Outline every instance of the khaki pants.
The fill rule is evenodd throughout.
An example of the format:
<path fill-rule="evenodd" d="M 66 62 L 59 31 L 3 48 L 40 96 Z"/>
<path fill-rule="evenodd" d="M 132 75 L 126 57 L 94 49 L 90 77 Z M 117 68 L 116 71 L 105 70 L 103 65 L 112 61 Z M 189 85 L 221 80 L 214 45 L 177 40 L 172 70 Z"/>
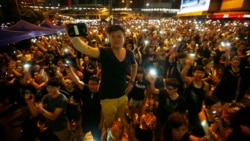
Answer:
<path fill-rule="evenodd" d="M 125 95 L 115 99 L 107 99 L 101 100 L 102 111 L 104 118 L 104 125 L 106 129 L 110 127 L 113 121 L 119 118 L 124 118 L 125 114 L 126 107 L 128 103 L 128 99 L 127 95 Z"/>

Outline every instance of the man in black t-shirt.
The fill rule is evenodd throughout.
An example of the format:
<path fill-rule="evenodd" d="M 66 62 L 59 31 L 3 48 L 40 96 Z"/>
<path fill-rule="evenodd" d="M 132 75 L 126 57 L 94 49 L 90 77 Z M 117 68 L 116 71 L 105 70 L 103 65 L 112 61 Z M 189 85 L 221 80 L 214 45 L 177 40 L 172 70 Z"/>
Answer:
<path fill-rule="evenodd" d="M 104 124 L 106 128 L 110 128 L 112 122 L 117 118 L 124 118 L 127 104 L 128 100 L 127 95 L 133 88 L 138 66 L 137 65 L 134 55 L 132 51 L 124 48 L 125 38 L 125 30 L 121 26 L 117 25 L 111 25 L 108 29 L 109 38 L 111 47 L 109 48 L 94 48 L 89 46 L 79 38 L 76 37 L 71 39 L 72 44 L 76 49 L 82 53 L 94 58 L 99 58 L 101 65 L 101 76 L 100 93 L 102 109 L 103 114 L 104 118 Z M 126 79 L 128 73 L 131 76 L 128 84 L 126 84 Z"/>

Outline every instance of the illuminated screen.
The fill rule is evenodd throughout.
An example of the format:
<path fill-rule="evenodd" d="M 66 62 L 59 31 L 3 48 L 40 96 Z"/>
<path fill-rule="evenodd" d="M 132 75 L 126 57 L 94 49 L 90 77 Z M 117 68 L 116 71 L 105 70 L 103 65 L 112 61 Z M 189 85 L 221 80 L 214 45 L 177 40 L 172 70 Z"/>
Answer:
<path fill-rule="evenodd" d="M 179 14 L 180 13 L 185 13 L 194 12 L 203 11 L 207 11 L 209 7 L 210 3 L 210 0 L 181 0 L 181 5 Z"/>

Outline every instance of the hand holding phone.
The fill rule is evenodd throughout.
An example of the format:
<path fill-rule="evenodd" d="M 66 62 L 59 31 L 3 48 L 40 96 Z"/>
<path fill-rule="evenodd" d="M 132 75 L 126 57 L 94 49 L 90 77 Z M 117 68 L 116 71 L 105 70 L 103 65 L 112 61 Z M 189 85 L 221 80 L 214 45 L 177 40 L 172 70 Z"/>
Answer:
<path fill-rule="evenodd" d="M 69 24 L 66 26 L 66 30 L 69 36 L 72 37 L 83 36 L 87 36 L 88 34 L 88 32 L 87 27 L 85 23 L 80 23 L 76 24 Z"/>

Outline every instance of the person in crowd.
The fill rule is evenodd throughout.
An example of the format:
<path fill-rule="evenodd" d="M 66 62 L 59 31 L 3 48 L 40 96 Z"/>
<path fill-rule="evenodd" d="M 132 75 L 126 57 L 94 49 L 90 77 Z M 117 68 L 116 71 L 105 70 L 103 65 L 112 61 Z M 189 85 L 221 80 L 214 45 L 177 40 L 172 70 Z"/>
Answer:
<path fill-rule="evenodd" d="M 30 90 L 28 90 L 28 89 L 24 91 L 24 98 L 29 110 L 29 116 L 28 114 L 26 119 L 25 117 L 24 119 L 21 126 L 22 130 L 22 134 L 18 141 L 33 141 L 37 139 L 38 139 L 41 141 L 59 141 L 58 137 L 49 129 L 47 128 L 46 123 L 47 119 L 38 112 L 37 111 L 36 106 L 37 100 L 36 95 L 32 94 Z"/>
<path fill-rule="evenodd" d="M 159 62 L 159 66 L 163 69 L 161 70 L 165 70 L 165 67 L 166 55 L 168 51 L 168 49 L 164 44 L 162 41 L 158 44 L 160 45 L 156 48 L 155 52 L 156 56 L 156 60 Z"/>
<path fill-rule="evenodd" d="M 187 118 L 185 114 L 182 114 L 178 112 L 175 112 L 170 115 L 169 116 L 163 127 L 164 127 L 163 131 L 161 135 L 160 141 L 206 141 L 206 137 L 197 137 L 189 133 L 188 129 L 189 123 Z"/>
<path fill-rule="evenodd" d="M 79 137 L 81 133 L 81 124 L 80 115 L 81 117 L 80 108 L 80 97 L 81 93 L 80 89 L 77 88 L 79 87 L 76 87 L 74 82 L 72 80 L 68 79 L 65 80 L 61 74 L 61 80 L 64 87 L 61 88 L 66 91 L 69 95 L 70 99 L 69 98 L 69 102 L 67 106 L 67 116 L 70 123 L 71 135 L 72 133 L 71 138 L 73 140 L 77 140 Z"/>
<path fill-rule="evenodd" d="M 198 65 L 202 65 L 202 61 L 203 59 L 207 59 L 211 57 L 210 56 L 211 52 L 209 46 L 208 45 L 208 41 L 209 40 L 206 39 L 202 40 L 201 44 L 198 49 L 197 52 L 197 63 Z"/>
<path fill-rule="evenodd" d="M 47 88 L 48 94 L 44 95 L 41 101 L 41 102 L 36 105 L 37 108 L 39 113 L 43 115 L 48 121 L 48 129 L 52 131 L 58 138 L 61 141 L 67 141 L 69 140 L 69 136 L 68 125 L 69 125 L 67 116 L 66 112 L 68 100 L 65 95 L 61 94 L 60 92 L 61 82 L 60 78 L 56 77 L 53 77 L 52 79 L 51 77 L 47 83 Z"/>
<path fill-rule="evenodd" d="M 97 70 L 96 62 L 94 61 L 90 58 L 88 57 L 90 56 L 85 55 L 84 57 L 82 67 L 83 65 L 83 72 L 82 70 L 83 74 L 83 81 L 84 83 L 88 83 L 89 77 L 92 75 L 96 74 Z"/>
<path fill-rule="evenodd" d="M 250 55 L 247 55 L 242 61 L 242 66 L 241 68 L 242 72 L 242 76 L 244 77 L 241 77 L 240 88 L 239 94 L 237 98 L 237 101 L 241 101 L 244 96 L 249 88 L 250 88 Z"/>
<path fill-rule="evenodd" d="M 154 77 L 150 76 L 152 77 L 149 76 L 150 88 L 151 92 L 158 95 L 159 99 L 159 102 L 158 107 L 156 113 L 158 129 L 158 133 L 162 128 L 162 125 L 167 121 L 165 121 L 171 113 L 176 112 L 185 113 L 187 109 L 186 104 L 184 97 L 179 94 L 178 93 L 178 88 L 180 84 L 178 80 L 174 78 L 171 78 L 166 81 L 165 84 L 166 85 L 164 90 L 161 90 L 154 87 Z"/>
<path fill-rule="evenodd" d="M 145 78 L 144 71 L 140 69 L 137 72 L 137 73 L 134 86 L 132 90 L 129 94 L 130 98 L 131 97 L 129 102 L 130 110 L 130 114 L 135 121 L 136 122 L 137 122 L 139 118 L 142 114 L 142 110 L 143 106 L 145 103 L 146 96 L 148 92 L 148 83 Z"/>
<path fill-rule="evenodd" d="M 125 114 L 126 107 L 128 102 L 128 98 L 127 95 L 133 88 L 137 71 L 137 64 L 134 57 L 133 52 L 124 48 L 125 36 L 125 30 L 121 26 L 117 25 L 111 25 L 107 30 L 109 37 L 111 48 L 93 48 L 89 46 L 79 38 L 76 37 L 71 39 L 72 44 L 76 49 L 82 53 L 91 56 L 89 57 L 99 58 L 101 65 L 101 78 L 100 93 L 102 109 L 104 117 L 104 123 L 106 128 L 109 128 L 112 122 L 117 118 L 123 118 Z M 126 86 L 126 77 L 129 72 L 131 78 Z"/>
<path fill-rule="evenodd" d="M 234 100 L 236 100 L 239 94 L 240 90 L 240 85 L 242 74 L 240 67 L 240 63 L 241 61 L 239 57 L 235 56 L 236 57 L 231 58 L 230 64 L 229 65 L 225 67 L 225 70 L 223 75 L 220 81 L 220 82 L 215 89 L 213 94 L 222 100 L 222 102 L 229 102 L 229 103 L 233 101 Z"/>
<path fill-rule="evenodd" d="M 130 124 L 129 126 L 126 122 L 127 121 L 120 120 L 122 119 L 117 119 L 112 122 L 111 126 L 107 132 L 107 141 L 137 141 L 137 139 L 135 137 L 134 130 L 131 130 Z"/>
<path fill-rule="evenodd" d="M 143 48 L 142 51 L 142 59 L 143 61 L 142 66 L 148 71 L 153 65 L 153 61 L 155 57 L 154 51 L 154 47 L 150 46 L 147 46 Z"/>
<path fill-rule="evenodd" d="M 29 86 L 33 88 L 30 89 L 34 89 L 32 90 L 36 92 L 33 94 L 35 94 L 38 100 L 39 98 L 41 101 L 42 96 L 46 93 L 46 85 L 47 81 L 46 80 L 40 71 L 38 72 L 34 72 L 34 77 L 30 77 L 30 78 L 31 79 L 27 80 L 27 84 L 31 85 Z"/>
<path fill-rule="evenodd" d="M 81 97 L 77 100 L 80 102 L 81 116 L 81 124 L 83 133 L 86 134 L 87 132 L 91 132 L 95 140 L 100 140 L 101 136 L 101 131 L 103 127 L 103 119 L 102 110 L 100 102 L 100 92 L 99 90 L 100 82 L 99 78 L 95 75 L 90 76 L 87 84 L 83 83 L 77 76 L 74 72 L 73 68 L 70 68 L 70 77 L 79 89 L 81 90 L 81 94 L 78 96 Z"/>
<path fill-rule="evenodd" d="M 220 99 L 215 96 L 208 96 L 204 101 L 204 107 L 199 114 L 199 116 L 200 122 L 204 131 L 204 135 L 208 136 L 211 140 L 220 141 L 226 141 L 225 129 L 223 123 L 223 115 L 222 117 L 223 111 L 223 107 Z"/>
<path fill-rule="evenodd" d="M 228 141 L 234 141 L 238 140 L 245 141 L 249 141 L 250 139 L 250 120 L 249 122 L 250 116 L 250 107 L 244 107 L 246 108 L 242 108 L 237 112 L 236 116 L 233 121 L 235 122 L 233 123 L 232 124 L 232 129 L 233 129 L 231 133 L 228 135 L 227 140 Z"/>
<path fill-rule="evenodd" d="M 186 59 L 185 65 L 181 73 L 181 77 L 184 83 L 185 90 L 184 95 L 185 99 L 187 103 L 188 116 L 190 124 L 191 124 L 193 133 L 191 133 L 199 137 L 200 132 L 199 127 L 200 129 L 200 124 L 199 120 L 198 115 L 202 108 L 203 103 L 206 96 L 208 96 L 209 92 L 209 86 L 207 82 L 203 81 L 204 75 L 205 77 L 204 67 L 199 65 L 195 66 L 192 71 L 193 72 L 193 76 L 191 77 L 187 76 L 187 73 L 193 62 L 190 58 Z"/>
<path fill-rule="evenodd" d="M 181 74 L 180 76 L 183 66 L 184 68 L 185 62 L 185 61 L 188 56 L 186 53 L 182 52 L 178 53 L 178 54 L 171 49 L 172 53 L 171 54 L 168 58 L 168 60 L 169 68 L 168 66 L 166 70 L 165 79 L 168 80 L 170 78 L 174 78 L 178 80 L 179 80 L 180 84 L 180 87 L 178 89 L 178 93 L 182 96 L 184 91 L 183 82 L 181 78 Z"/>
<path fill-rule="evenodd" d="M 57 65 L 55 68 L 56 68 L 56 73 L 61 73 L 65 78 L 67 75 L 67 70 L 66 72 L 67 66 L 70 64 L 67 64 L 66 60 L 65 60 L 62 58 L 60 58 L 59 60 L 58 58 Z"/>

